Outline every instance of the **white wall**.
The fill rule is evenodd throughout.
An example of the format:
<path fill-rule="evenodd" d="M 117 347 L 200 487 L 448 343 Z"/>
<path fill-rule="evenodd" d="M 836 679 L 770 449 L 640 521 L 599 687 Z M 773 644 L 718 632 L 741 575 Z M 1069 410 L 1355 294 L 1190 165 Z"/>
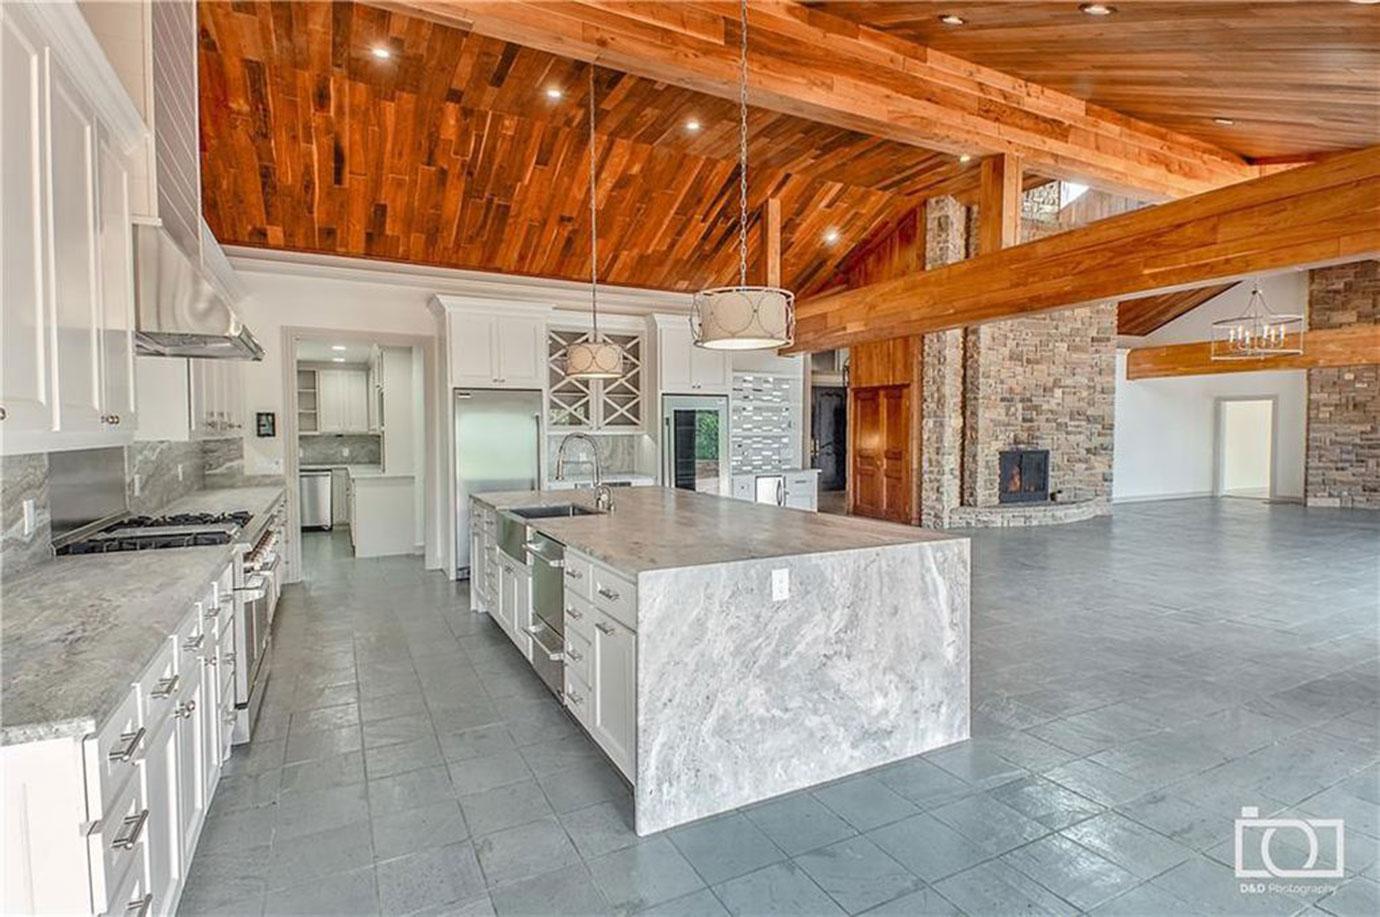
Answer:
<path fill-rule="evenodd" d="M 1131 381 L 1125 378 L 1125 350 L 1118 352 L 1114 444 L 1113 497 L 1114 501 L 1211 495 L 1214 485 L 1217 397 L 1277 397 L 1278 407 L 1274 448 L 1276 459 L 1275 497 L 1301 499 L 1304 491 L 1304 458 L 1306 442 L 1307 388 L 1305 370 L 1253 372 Z M 1136 339 L 1134 347 L 1209 340 L 1211 321 L 1238 314 L 1245 309 L 1251 284 L 1243 283 L 1144 338 Z M 1262 292 L 1272 311 L 1306 313 L 1307 273 L 1294 271 L 1262 278 Z"/>

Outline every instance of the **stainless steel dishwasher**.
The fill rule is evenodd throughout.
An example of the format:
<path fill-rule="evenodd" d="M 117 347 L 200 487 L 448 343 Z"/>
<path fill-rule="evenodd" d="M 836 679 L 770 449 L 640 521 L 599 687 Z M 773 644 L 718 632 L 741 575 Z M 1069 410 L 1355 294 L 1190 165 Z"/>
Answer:
<path fill-rule="evenodd" d="M 299 472 L 300 520 L 301 529 L 312 528 L 330 529 L 332 525 L 332 472 L 328 470 L 307 470 Z"/>

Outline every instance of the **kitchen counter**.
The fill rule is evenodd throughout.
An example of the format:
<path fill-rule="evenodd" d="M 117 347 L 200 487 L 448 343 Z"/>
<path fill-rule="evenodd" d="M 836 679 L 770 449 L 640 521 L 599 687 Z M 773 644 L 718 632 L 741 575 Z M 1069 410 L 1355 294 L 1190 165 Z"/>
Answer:
<path fill-rule="evenodd" d="M 631 576 L 651 570 L 707 565 L 737 561 L 943 541 L 967 541 L 947 533 L 860 518 L 817 514 L 662 487 L 629 487 L 613 491 L 614 510 L 606 515 L 531 520 L 529 524 L 544 534 L 584 552 Z M 480 493 L 475 498 L 497 509 L 565 503 L 594 506 L 592 490 L 574 490 Z"/>
<path fill-rule="evenodd" d="M 232 557 L 234 545 L 58 557 L 3 583 L 3 639 L 0 643 L 0 694 L 0 746 L 91 733 L 110 715 L 195 602 L 201 599 Z"/>
<path fill-rule="evenodd" d="M 969 738 L 969 543 L 966 537 L 872 520 L 834 516 L 671 489 L 647 487 L 615 491 L 610 514 L 530 520 L 530 526 L 567 546 L 566 564 L 577 551 L 635 582 L 635 599 L 616 587 L 635 646 L 633 772 L 636 833 L 644 835 L 883 765 Z M 473 499 L 497 508 L 573 502 L 593 505 L 588 490 L 477 494 Z"/>

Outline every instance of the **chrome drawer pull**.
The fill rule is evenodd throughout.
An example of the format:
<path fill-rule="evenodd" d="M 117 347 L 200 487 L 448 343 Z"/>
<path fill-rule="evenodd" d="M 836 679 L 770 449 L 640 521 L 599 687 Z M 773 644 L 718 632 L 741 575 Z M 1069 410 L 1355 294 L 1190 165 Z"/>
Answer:
<path fill-rule="evenodd" d="M 141 835 L 150 811 L 146 808 L 137 815 L 125 818 L 122 823 L 123 832 L 115 837 L 111 842 L 111 848 L 125 850 L 132 849 L 138 841 Z"/>
<path fill-rule="evenodd" d="M 223 655 L 223 659 L 226 664 L 233 664 L 235 661 L 235 653 L 229 652 Z"/>
<path fill-rule="evenodd" d="M 131 760 L 145 736 L 145 728 L 139 727 L 135 732 L 122 734 L 120 738 L 126 742 L 124 748 L 112 749 L 109 754 L 109 760 L 117 762 L 127 762 Z"/>
<path fill-rule="evenodd" d="M 565 610 L 565 614 L 574 619 L 579 620 L 583 618 L 583 614 L 571 607 L 567 606 Z"/>
<path fill-rule="evenodd" d="M 583 659 L 583 655 L 571 647 L 567 647 L 566 652 L 569 658 L 577 662 Z"/>
<path fill-rule="evenodd" d="M 126 905 L 125 913 L 134 917 L 145 917 L 149 910 L 153 899 L 152 893 L 148 893 L 142 899 L 138 899 L 130 902 Z"/>
<path fill-rule="evenodd" d="M 574 704 L 579 705 L 583 703 L 583 698 L 577 693 L 573 691 L 568 691 L 567 695 Z"/>
<path fill-rule="evenodd" d="M 599 595 L 611 601 L 615 601 L 619 599 L 620 595 L 619 593 L 610 589 L 601 586 L 597 591 Z"/>
<path fill-rule="evenodd" d="M 205 609 L 204 614 L 206 618 L 213 618 L 217 616 L 219 612 L 219 604 L 211 604 Z"/>
<path fill-rule="evenodd" d="M 603 622 L 596 622 L 595 626 L 597 630 L 607 635 L 612 635 L 616 632 L 613 627 Z"/>
<path fill-rule="evenodd" d="M 191 717 L 196 708 L 196 703 L 194 698 L 180 705 L 174 712 L 175 716 L 186 719 Z"/>
<path fill-rule="evenodd" d="M 198 635 L 188 639 L 184 643 L 184 650 L 188 652 L 193 652 L 201 649 L 205 639 L 204 635 Z"/>
<path fill-rule="evenodd" d="M 203 657 L 204 664 L 210 666 L 215 667 L 218 663 L 218 659 L 214 655 L 210 655 L 212 656 Z"/>
<path fill-rule="evenodd" d="M 575 579 L 581 579 L 583 575 L 579 570 L 568 568 L 566 568 L 565 575 L 570 578 Z"/>
<path fill-rule="evenodd" d="M 150 692 L 150 697 L 158 699 L 167 699 L 176 692 L 180 679 L 180 675 L 173 675 L 172 677 L 161 679 L 158 681 L 154 690 Z"/>

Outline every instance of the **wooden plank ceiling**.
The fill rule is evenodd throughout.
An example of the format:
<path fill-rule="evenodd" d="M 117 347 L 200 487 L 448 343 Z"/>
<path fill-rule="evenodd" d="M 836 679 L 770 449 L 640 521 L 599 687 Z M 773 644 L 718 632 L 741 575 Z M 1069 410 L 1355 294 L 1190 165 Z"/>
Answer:
<path fill-rule="evenodd" d="M 1236 286 L 1237 281 L 1229 282 L 1134 299 L 1123 300 L 1118 303 L 1118 333 L 1124 335 L 1146 335 Z"/>
<path fill-rule="evenodd" d="M 1289 158 L 1380 144 L 1380 7 L 1333 0 L 1117 0 L 1113 16 L 1084 15 L 1073 0 L 947 0 L 943 2 L 863 2 L 826 0 L 808 5 L 1064 92 L 1116 111 L 1185 133 L 1254 159 Z M 941 23 L 940 15 L 956 15 L 967 21 L 959 27 Z M 1235 120 L 1231 126 L 1214 123 L 1219 116 Z"/>
<path fill-rule="evenodd" d="M 580 280 L 588 277 L 586 64 L 397 12 L 351 3 L 202 3 L 199 54 L 203 192 L 205 217 L 221 243 L 398 260 L 431 265 Z M 736 106 L 732 101 L 602 68 L 598 69 L 600 277 L 613 284 L 683 290 L 737 280 Z M 783 210 L 783 282 L 806 290 L 828 279 L 851 247 L 931 193 L 971 193 L 979 171 L 943 154 L 780 113 L 755 109 L 751 112 L 750 208 L 778 196 Z M 552 86 L 564 92 L 557 102 L 545 95 Z M 697 133 L 685 129 L 691 117 L 703 126 Z M 380 46 L 392 54 L 386 61 L 372 54 Z M 832 245 L 824 241 L 829 228 L 840 234 Z M 754 231 L 752 264 L 760 263 Z"/>

